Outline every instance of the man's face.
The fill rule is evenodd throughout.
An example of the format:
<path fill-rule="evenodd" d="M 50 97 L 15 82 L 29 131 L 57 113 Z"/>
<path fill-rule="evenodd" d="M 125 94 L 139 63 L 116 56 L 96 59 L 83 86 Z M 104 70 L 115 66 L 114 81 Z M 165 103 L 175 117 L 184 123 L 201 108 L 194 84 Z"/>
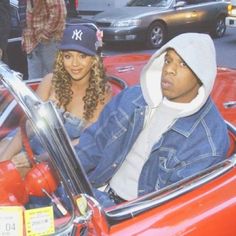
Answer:
<path fill-rule="evenodd" d="M 182 103 L 186 103 L 190 102 L 197 96 L 200 85 L 198 78 L 195 75 L 173 49 L 169 49 L 165 56 L 165 62 L 163 67 L 162 72 L 161 86 L 163 94 L 168 100 L 175 102 Z"/>

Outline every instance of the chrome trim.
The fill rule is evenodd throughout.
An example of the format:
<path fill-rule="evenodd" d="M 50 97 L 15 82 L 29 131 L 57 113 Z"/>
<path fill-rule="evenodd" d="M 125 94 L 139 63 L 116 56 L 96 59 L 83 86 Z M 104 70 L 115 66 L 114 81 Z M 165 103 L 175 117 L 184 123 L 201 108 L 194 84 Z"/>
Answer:
<path fill-rule="evenodd" d="M 134 66 L 132 65 L 126 65 L 128 66 L 124 66 L 116 67 L 116 70 L 120 73 L 122 73 L 132 71 L 134 70 Z"/>
<path fill-rule="evenodd" d="M 8 43 L 17 42 L 22 41 L 22 37 L 18 37 L 16 38 L 12 38 L 8 39 Z"/>
<path fill-rule="evenodd" d="M 108 77 L 108 81 L 112 82 L 113 81 L 116 83 L 123 89 L 127 88 L 128 86 L 126 82 L 118 77 L 112 76 L 113 75 L 109 76 Z"/>
<path fill-rule="evenodd" d="M 224 108 L 229 109 L 227 108 L 232 108 L 236 107 L 236 101 L 231 101 L 223 103 L 224 107 Z"/>
<path fill-rule="evenodd" d="M 1 115 L 0 118 L 0 127 L 1 127 L 10 114 L 16 106 L 17 104 L 18 103 L 14 100 L 10 102 L 10 103 Z"/>
<path fill-rule="evenodd" d="M 227 125 L 227 129 L 234 133 L 236 136 L 236 126 L 235 126 L 228 121 L 226 120 L 224 120 Z"/>
<path fill-rule="evenodd" d="M 42 81 L 42 78 L 38 78 L 36 79 L 29 79 L 25 81 L 23 81 L 27 84 L 34 83 L 38 83 Z"/>

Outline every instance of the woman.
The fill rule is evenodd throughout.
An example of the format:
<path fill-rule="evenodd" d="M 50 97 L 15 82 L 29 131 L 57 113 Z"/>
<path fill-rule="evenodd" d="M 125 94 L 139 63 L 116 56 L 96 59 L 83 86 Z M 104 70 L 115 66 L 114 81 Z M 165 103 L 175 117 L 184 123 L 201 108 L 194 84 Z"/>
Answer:
<path fill-rule="evenodd" d="M 65 127 L 71 139 L 77 140 L 82 130 L 92 123 L 96 121 L 105 104 L 108 102 L 112 95 L 111 89 L 106 79 L 102 60 L 97 53 L 97 48 L 98 42 L 96 29 L 91 26 L 81 25 L 68 25 L 65 30 L 64 33 L 55 62 L 54 71 L 44 77 L 37 90 L 37 93 L 43 101 L 51 100 L 56 106 L 59 112 L 62 116 Z M 24 167 L 29 165 L 27 158 L 23 155 L 16 155 L 22 148 L 21 135 L 19 131 L 1 154 L 1 160 L 11 159 L 15 163 L 16 167 Z M 37 154 L 42 151 L 36 139 L 31 139 L 32 145 Z"/>

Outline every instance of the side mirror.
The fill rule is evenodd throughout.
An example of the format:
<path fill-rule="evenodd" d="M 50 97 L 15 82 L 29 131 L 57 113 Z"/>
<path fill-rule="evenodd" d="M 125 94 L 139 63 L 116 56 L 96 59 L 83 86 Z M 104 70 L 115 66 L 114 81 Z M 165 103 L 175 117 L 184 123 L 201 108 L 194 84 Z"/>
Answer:
<path fill-rule="evenodd" d="M 183 6 L 187 5 L 186 1 L 178 1 L 174 6 L 174 8 L 185 7 Z"/>

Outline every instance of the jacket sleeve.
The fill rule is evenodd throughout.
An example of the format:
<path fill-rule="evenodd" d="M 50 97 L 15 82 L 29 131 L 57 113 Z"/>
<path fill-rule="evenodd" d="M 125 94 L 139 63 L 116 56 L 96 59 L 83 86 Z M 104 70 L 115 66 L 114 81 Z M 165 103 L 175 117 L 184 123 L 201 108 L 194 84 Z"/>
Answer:
<path fill-rule="evenodd" d="M 112 131 L 108 121 L 108 114 L 110 114 L 114 109 L 114 103 L 116 103 L 115 99 L 113 98 L 104 108 L 100 115 L 99 119 L 82 133 L 80 137 L 79 144 L 75 146 L 75 149 L 79 159 L 84 167 L 86 172 L 88 173 L 94 169 L 97 165 L 99 161 L 105 154 L 104 150 L 110 138 L 109 133 L 113 132 Z"/>
<path fill-rule="evenodd" d="M 120 133 L 120 117 L 118 117 L 120 113 L 120 109 L 122 110 L 124 104 L 127 104 L 126 95 L 127 90 L 123 90 L 123 91 L 111 99 L 111 101 L 106 105 L 101 113 L 99 118 L 96 123 L 95 123 L 89 127 L 81 134 L 79 144 L 75 148 L 77 154 L 79 159 L 82 163 L 83 167 L 84 167 L 86 172 L 89 173 L 95 169 L 100 162 L 101 159 L 111 161 L 111 156 L 115 153 L 110 153 L 114 151 L 114 145 L 117 149 L 117 143 L 116 139 Z M 112 151 L 110 150 L 113 146 Z"/>
<path fill-rule="evenodd" d="M 64 0 L 46 0 L 47 8 L 50 13 L 49 21 L 48 22 L 44 29 L 44 33 L 49 39 L 53 31 L 60 29 L 61 28 L 63 30 L 67 12 Z"/>

